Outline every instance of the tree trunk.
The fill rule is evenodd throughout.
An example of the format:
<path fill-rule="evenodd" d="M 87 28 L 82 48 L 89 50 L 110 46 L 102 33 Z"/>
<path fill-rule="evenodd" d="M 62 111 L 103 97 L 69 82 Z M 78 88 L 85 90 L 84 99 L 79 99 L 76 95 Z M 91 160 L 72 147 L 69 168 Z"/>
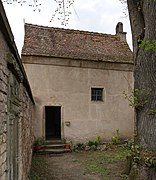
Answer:
<path fill-rule="evenodd" d="M 137 133 L 135 141 L 141 148 L 146 148 L 156 152 L 156 50 L 146 50 L 144 46 L 139 48 L 138 41 L 138 37 L 141 37 L 145 42 L 149 40 L 156 40 L 156 0 L 127 0 L 130 19 L 131 25 L 133 42 L 134 64 L 134 89 L 138 89 L 140 93 L 144 89 L 143 99 L 148 100 L 143 106 L 139 108 L 135 108 L 136 116 L 136 123 Z M 154 180 L 156 177 L 156 167 L 150 168 L 143 166 L 138 166 L 137 170 L 137 174 L 133 173 L 136 167 L 132 165 L 132 167 L 130 175 L 130 179 L 134 180 L 135 179 Z"/>
<path fill-rule="evenodd" d="M 143 108 L 136 108 L 136 116 L 137 138 L 136 140 L 140 147 L 145 148 L 156 151 L 156 113 L 151 113 L 152 111 L 155 112 L 156 108 L 156 50 L 145 50 L 145 47 L 138 48 L 137 36 L 142 36 L 142 39 L 146 41 L 151 40 L 156 40 L 156 0 L 127 0 L 132 32 L 134 51 L 134 59 L 135 63 L 134 76 L 134 88 L 145 92 L 144 97 L 148 102 L 144 104 Z"/>

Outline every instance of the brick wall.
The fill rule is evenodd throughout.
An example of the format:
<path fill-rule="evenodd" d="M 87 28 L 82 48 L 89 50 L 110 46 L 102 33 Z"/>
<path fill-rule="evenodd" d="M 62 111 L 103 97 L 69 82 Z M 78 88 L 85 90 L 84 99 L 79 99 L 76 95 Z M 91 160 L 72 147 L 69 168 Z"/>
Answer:
<path fill-rule="evenodd" d="M 31 162 L 32 151 L 33 135 L 32 122 L 33 108 L 34 104 L 29 84 L 26 77 L 23 67 L 14 42 L 10 27 L 6 18 L 4 10 L 0 1 L 0 180 L 27 180 Z"/>

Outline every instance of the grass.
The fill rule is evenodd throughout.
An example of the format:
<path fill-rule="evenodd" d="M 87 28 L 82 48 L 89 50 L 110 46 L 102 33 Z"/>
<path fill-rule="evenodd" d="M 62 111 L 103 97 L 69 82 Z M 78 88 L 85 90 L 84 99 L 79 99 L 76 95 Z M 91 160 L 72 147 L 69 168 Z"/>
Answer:
<path fill-rule="evenodd" d="M 125 180 L 126 179 L 127 179 L 126 175 L 122 174 L 126 165 L 126 156 L 128 155 L 129 151 L 128 149 L 121 147 L 117 146 L 113 146 L 113 148 L 109 150 L 105 151 L 96 151 L 92 152 L 82 153 L 79 159 L 79 160 L 83 165 L 85 168 L 87 173 L 98 174 L 101 178 L 106 179 L 111 179 L 116 178 Z"/>

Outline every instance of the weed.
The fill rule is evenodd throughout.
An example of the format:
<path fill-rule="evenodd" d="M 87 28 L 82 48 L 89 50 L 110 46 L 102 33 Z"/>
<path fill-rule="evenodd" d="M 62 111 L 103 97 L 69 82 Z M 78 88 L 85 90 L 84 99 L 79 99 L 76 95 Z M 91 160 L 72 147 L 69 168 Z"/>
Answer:
<path fill-rule="evenodd" d="M 146 93 L 145 89 L 139 89 L 141 90 L 137 89 L 134 89 L 134 91 L 133 89 L 129 95 L 125 93 L 125 90 L 123 93 L 125 96 L 125 100 L 126 98 L 129 102 L 129 106 L 137 108 L 143 107 L 148 101 L 145 97 L 147 96 L 147 91 Z"/>
<path fill-rule="evenodd" d="M 120 133 L 118 128 L 116 131 L 116 133 L 112 138 L 112 144 L 119 144 L 120 140 Z"/>
<path fill-rule="evenodd" d="M 135 163 L 145 165 L 149 167 L 156 167 L 156 156 L 155 152 L 150 151 L 146 149 L 141 149 L 138 145 L 134 144 L 131 147 L 131 151 L 129 155 L 130 157 L 131 155 L 132 159 Z"/>
<path fill-rule="evenodd" d="M 88 146 L 92 146 L 95 145 L 97 147 L 100 143 L 100 136 L 96 136 L 96 137 L 95 141 L 90 141 L 88 142 Z"/>
<path fill-rule="evenodd" d="M 97 146 L 99 144 L 95 141 L 89 141 L 88 144 L 88 146 L 93 146 L 93 145 Z"/>
<path fill-rule="evenodd" d="M 97 144 L 100 144 L 100 136 L 97 135 L 96 138 L 95 142 L 97 142 Z"/>

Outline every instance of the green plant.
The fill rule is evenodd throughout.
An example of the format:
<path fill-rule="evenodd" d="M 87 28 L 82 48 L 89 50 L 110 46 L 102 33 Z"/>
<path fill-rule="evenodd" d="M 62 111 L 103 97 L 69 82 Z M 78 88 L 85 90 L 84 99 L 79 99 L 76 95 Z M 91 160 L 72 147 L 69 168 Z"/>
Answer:
<path fill-rule="evenodd" d="M 155 115 L 156 113 L 156 109 L 151 109 L 149 114 L 151 115 Z"/>
<path fill-rule="evenodd" d="M 146 40 L 140 40 L 139 46 L 140 48 L 143 47 L 146 49 L 144 50 L 156 50 L 156 40 L 150 40 L 144 41 Z"/>
<path fill-rule="evenodd" d="M 83 150 L 85 147 L 86 146 L 82 143 L 77 143 L 76 145 L 75 143 L 73 150 L 76 152 L 80 151 L 78 150 Z"/>
<path fill-rule="evenodd" d="M 85 144 L 81 143 L 77 143 L 78 148 L 84 147 L 82 146 Z"/>
<path fill-rule="evenodd" d="M 125 146 L 126 144 L 127 148 L 131 149 L 132 144 L 134 144 L 134 140 L 132 139 L 128 139 L 125 141 Z"/>
<path fill-rule="evenodd" d="M 142 90 L 137 89 L 133 89 L 135 90 L 132 90 L 130 94 L 126 94 L 125 90 L 123 93 L 125 96 L 125 100 L 126 98 L 129 102 L 129 106 L 135 107 L 136 108 L 143 107 L 148 101 L 146 98 L 147 94 L 145 90 L 146 89 L 140 89 Z"/>
<path fill-rule="evenodd" d="M 144 159 L 145 165 L 149 167 L 156 166 L 156 157 L 150 157 L 152 158 L 148 157 L 145 157 Z"/>
<path fill-rule="evenodd" d="M 96 138 L 95 142 L 97 142 L 97 144 L 100 144 L 100 136 L 97 135 Z"/>
<path fill-rule="evenodd" d="M 140 149 L 138 145 L 132 144 L 131 149 L 131 155 L 135 163 L 136 161 L 137 163 L 141 160 L 140 157 Z"/>
<path fill-rule="evenodd" d="M 88 142 L 88 146 L 92 146 L 95 145 L 97 147 L 100 143 L 100 136 L 97 135 L 95 141 L 90 141 Z"/>
<path fill-rule="evenodd" d="M 74 146 L 74 151 L 77 152 L 78 152 L 79 148 L 77 144 Z"/>
<path fill-rule="evenodd" d="M 39 137 L 40 138 L 36 138 L 34 142 L 34 146 L 39 145 L 43 145 L 45 141 L 44 140 L 43 138 Z"/>
<path fill-rule="evenodd" d="M 116 131 L 116 133 L 112 138 L 112 144 L 119 144 L 120 140 L 120 133 L 118 128 Z"/>
<path fill-rule="evenodd" d="M 43 146 L 45 143 L 44 139 L 40 137 L 38 138 L 36 138 L 34 142 L 33 148 L 34 152 L 36 152 L 40 151 L 43 147 Z"/>
<path fill-rule="evenodd" d="M 96 145 L 97 147 L 97 142 L 93 141 L 89 141 L 88 144 L 88 146 L 91 146 Z"/>
<path fill-rule="evenodd" d="M 136 144 L 132 144 L 131 149 L 129 156 L 131 156 L 133 161 L 138 164 L 147 165 L 145 166 L 152 167 L 156 167 L 156 156 L 155 152 L 147 150 L 148 149 L 142 149 Z"/>

